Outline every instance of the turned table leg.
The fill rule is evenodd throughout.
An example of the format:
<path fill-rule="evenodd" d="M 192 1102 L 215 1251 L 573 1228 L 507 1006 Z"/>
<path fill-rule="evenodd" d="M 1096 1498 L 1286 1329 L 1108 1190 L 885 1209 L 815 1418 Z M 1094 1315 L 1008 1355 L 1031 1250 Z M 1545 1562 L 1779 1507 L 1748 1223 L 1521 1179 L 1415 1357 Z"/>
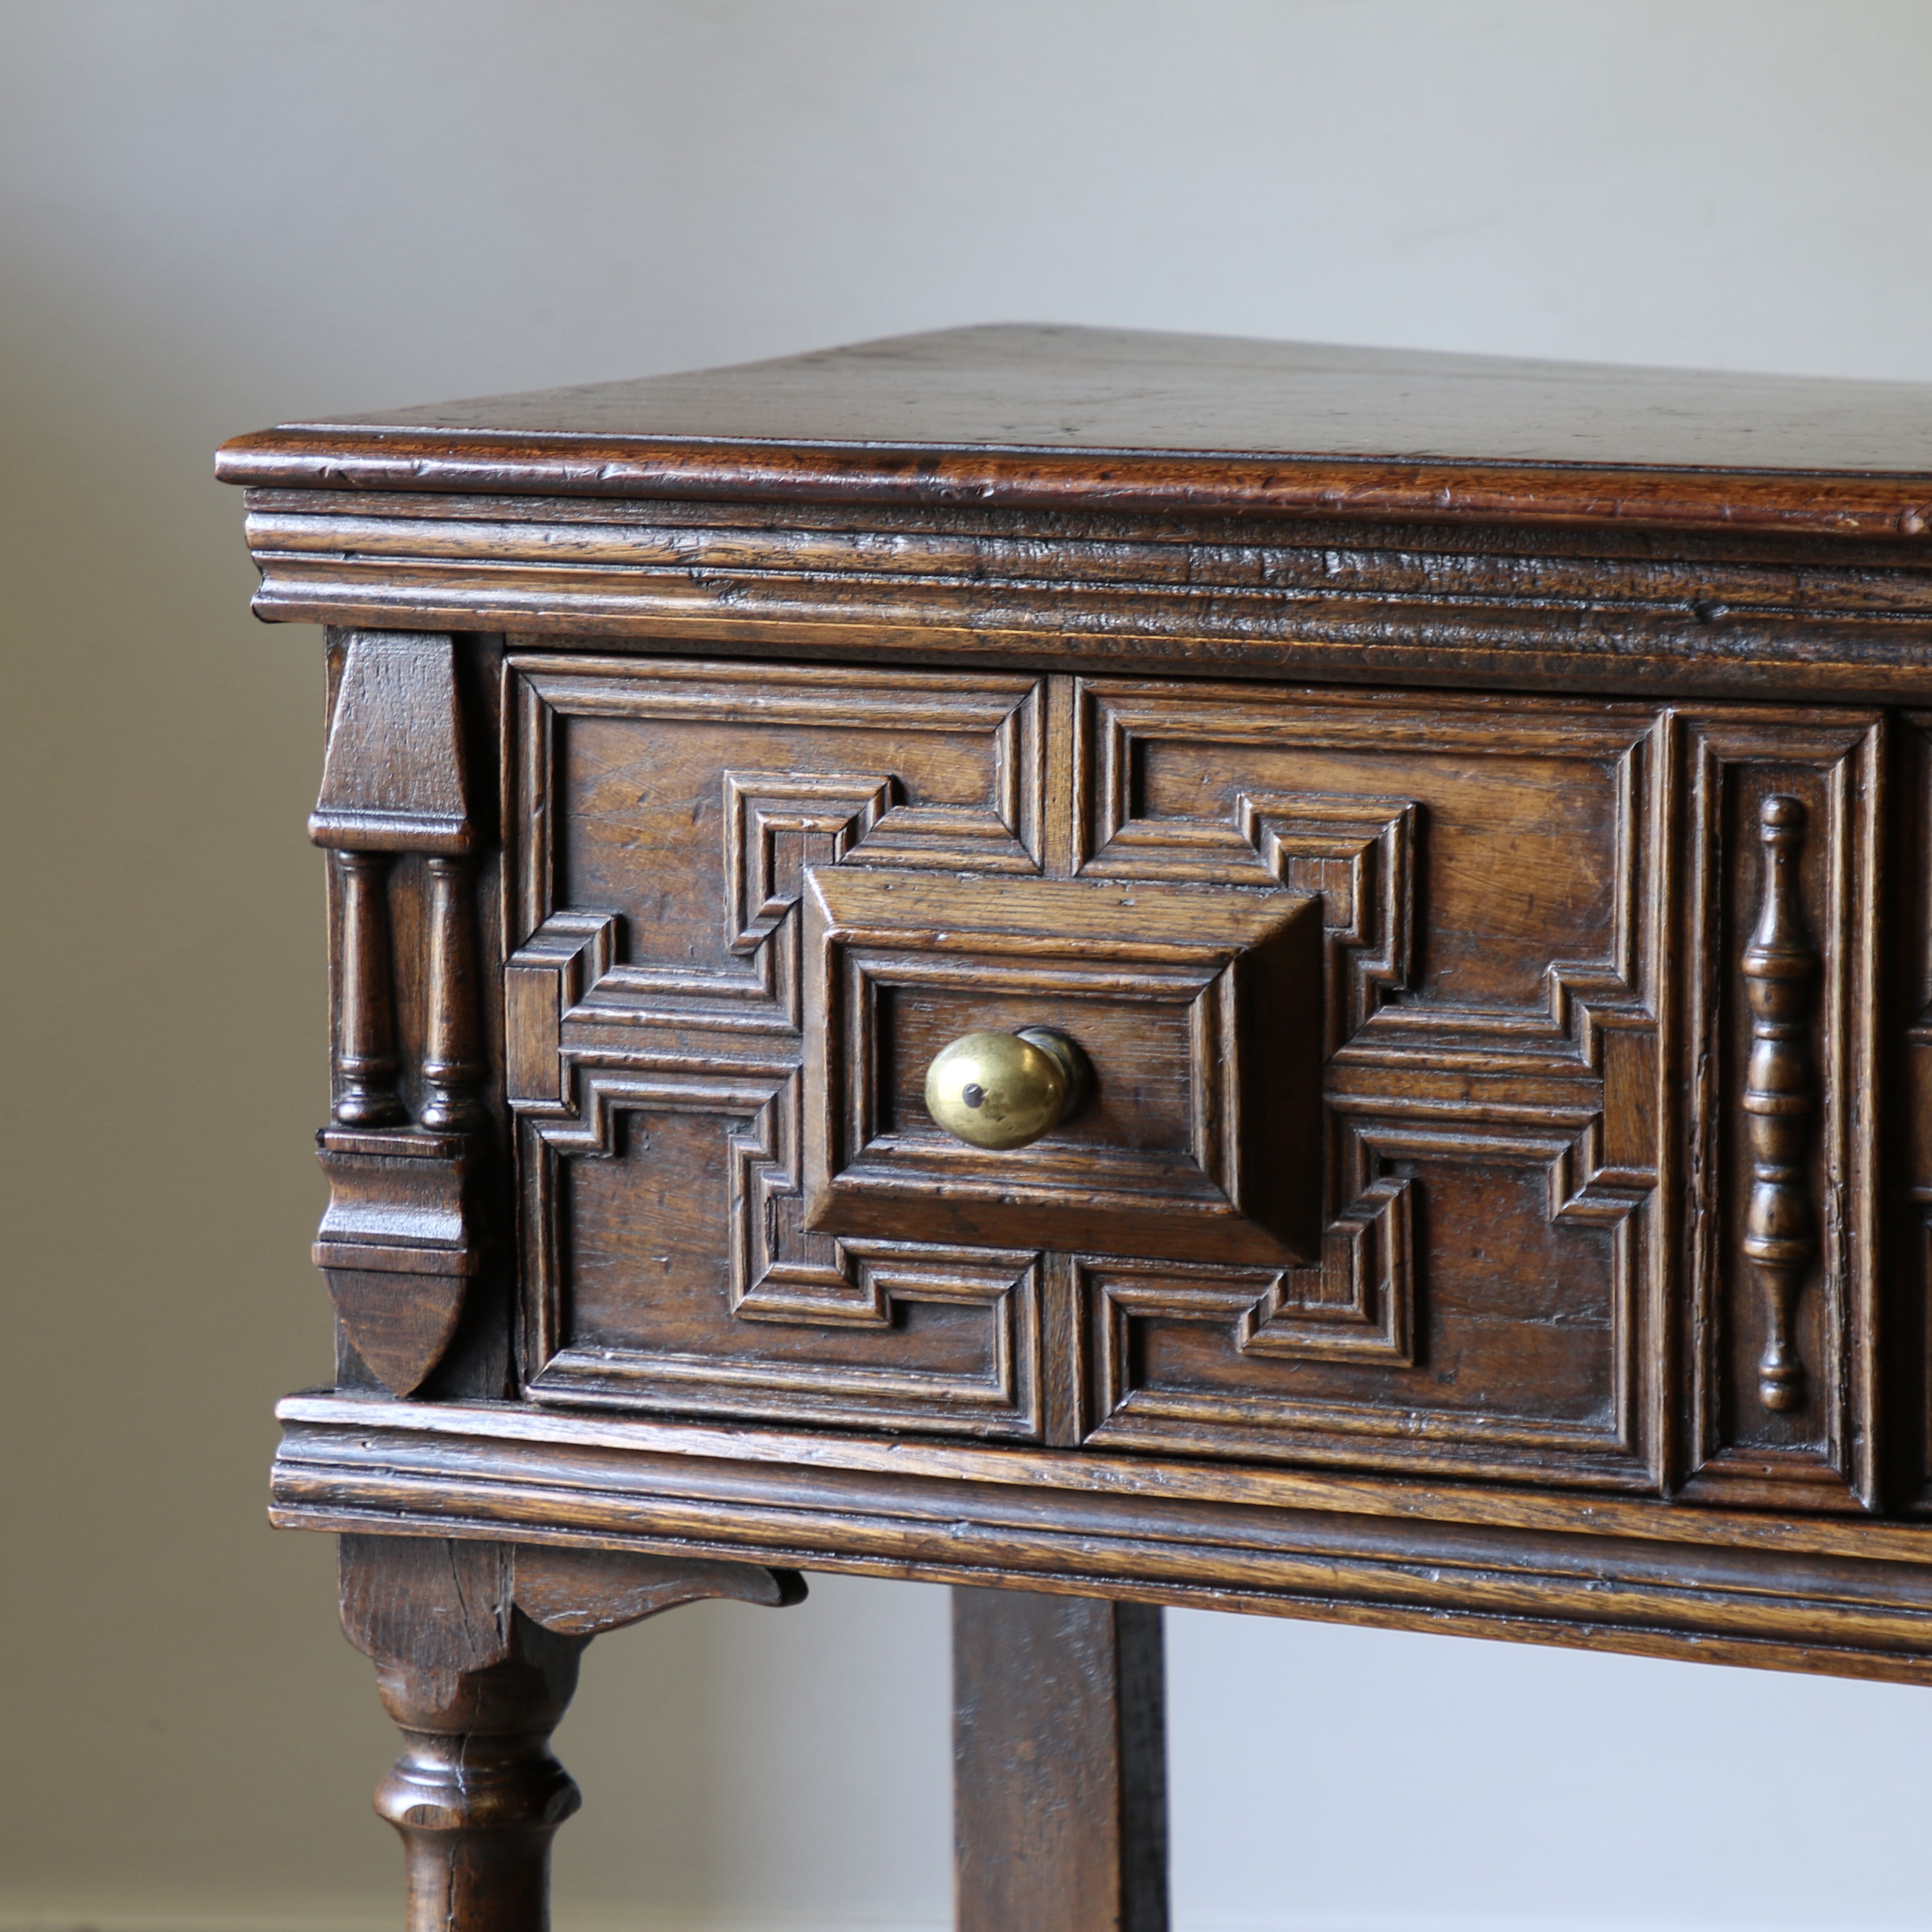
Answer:
<path fill-rule="evenodd" d="M 575 1688 L 580 1660 L 592 1636 L 703 1597 L 728 1597 L 777 1606 L 800 1600 L 805 1590 L 796 1574 L 747 1565 L 462 1540 L 353 1536 L 341 1537 L 341 1605 L 344 1632 L 375 1664 L 383 1703 L 404 1735 L 405 1750 L 376 1793 L 376 1810 L 401 1833 L 406 1854 L 408 1932 L 545 1932 L 550 1844 L 557 1826 L 579 1807 L 578 1788 L 550 1751 L 548 1741 Z"/>
<path fill-rule="evenodd" d="M 1168 1915 L 1163 1665 L 1160 1610 L 1150 1606 L 1010 1591 L 957 1588 L 953 1592 L 956 1932 L 1166 1932 Z"/>
<path fill-rule="evenodd" d="M 546 1924 L 550 1841 L 556 1827 L 579 1808 L 579 1789 L 548 1748 L 550 1736 L 574 1691 L 585 1638 L 557 1636 L 518 1619 L 502 1660 L 480 1670 L 453 1672 L 378 1659 L 379 1685 L 385 1707 L 404 1735 L 405 1750 L 376 1793 L 375 1809 L 400 1832 L 406 1849 L 409 1932 L 535 1932 Z"/>

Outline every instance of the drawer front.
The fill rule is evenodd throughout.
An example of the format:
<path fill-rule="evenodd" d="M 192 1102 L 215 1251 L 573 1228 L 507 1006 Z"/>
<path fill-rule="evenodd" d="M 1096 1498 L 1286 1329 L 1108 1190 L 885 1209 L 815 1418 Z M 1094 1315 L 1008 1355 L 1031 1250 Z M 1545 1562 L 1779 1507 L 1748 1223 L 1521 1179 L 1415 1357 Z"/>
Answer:
<path fill-rule="evenodd" d="M 519 1121 L 527 1394 L 534 1399 L 1244 1458 L 1433 1471 L 1826 1507 L 1854 1505 L 1874 1483 L 1871 1104 L 1880 723 L 1871 714 L 529 656 L 514 658 L 508 1089 Z M 949 1040 L 1054 1028 L 1091 1065 L 1087 1100 L 1043 1138 L 1002 1152 L 952 1139 L 923 1105 L 924 1070 Z"/>

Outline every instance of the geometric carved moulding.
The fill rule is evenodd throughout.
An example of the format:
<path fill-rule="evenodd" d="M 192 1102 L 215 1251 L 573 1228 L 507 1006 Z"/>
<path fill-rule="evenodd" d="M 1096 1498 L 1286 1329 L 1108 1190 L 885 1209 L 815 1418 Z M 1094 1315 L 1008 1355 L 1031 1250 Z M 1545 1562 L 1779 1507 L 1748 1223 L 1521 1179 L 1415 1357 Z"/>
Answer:
<path fill-rule="evenodd" d="M 517 858 L 529 936 L 508 962 L 506 1057 L 524 1193 L 525 1385 L 532 1399 L 1037 1439 L 1043 1431 L 1040 1335 L 1043 1261 L 1036 1246 L 926 1241 L 914 1229 L 842 1238 L 806 1226 L 802 1190 L 803 1021 L 800 906 L 812 868 L 883 864 L 898 872 L 1036 874 L 1042 763 L 1037 680 L 1010 677 L 921 677 L 788 667 L 567 664 L 550 658 L 523 665 L 517 721 L 524 767 L 547 771 L 554 813 Z"/>
<path fill-rule="evenodd" d="M 516 770 L 548 803 L 512 856 L 523 940 L 508 964 L 506 1053 L 524 1190 L 524 1387 L 533 1400 L 1203 1453 L 1655 1486 L 1658 1396 L 1636 1369 L 1655 1318 L 1658 944 L 1647 884 L 1662 872 L 1646 763 L 1662 730 L 1654 706 L 1576 715 L 1447 698 L 1409 706 L 1168 684 L 1042 694 L 1039 680 L 806 668 L 518 659 Z M 1070 1036 L 1093 1071 L 1089 1093 L 1052 1132 L 1004 1154 L 962 1144 L 926 1115 L 923 1070 L 960 1035 L 1045 1026 Z M 1047 782 L 1054 730 L 1094 722 L 1071 790 Z"/>
<path fill-rule="evenodd" d="M 1262 878 L 1322 900 L 1324 936 L 1323 1052 L 1332 1051 L 1367 1022 L 1386 994 L 1409 983 L 1414 940 L 1414 864 L 1419 805 L 1407 798 L 1238 790 L 1227 819 L 1208 825 L 1196 819 L 1118 821 L 1103 850 L 1088 860 L 1082 876 L 1228 884 Z"/>
<path fill-rule="evenodd" d="M 1333 1463 L 1394 1460 L 1449 1472 L 1532 1475 L 1636 1490 L 1654 1486 L 1653 1453 L 1630 1338 L 1642 1332 L 1641 1262 L 1648 1228 L 1634 1204 L 1558 1198 L 1575 1148 L 1564 1136 L 1537 1132 L 1466 1134 L 1360 1121 L 1343 1138 L 1354 1198 L 1328 1229 L 1326 1267 L 1285 1272 L 1259 1299 L 1252 1272 L 1084 1257 L 1078 1267 L 1093 1389 L 1086 1439 L 1101 1446 L 1174 1454 L 1280 1456 Z M 1564 1349 L 1524 1346 L 1540 1329 L 1565 1338 Z"/>
<path fill-rule="evenodd" d="M 1657 794 L 1671 754 L 1668 715 L 1651 706 L 1572 706 L 1505 698 L 1361 699 L 1342 693 L 1101 680 L 1082 687 L 1075 766 L 1090 776 L 1076 830 L 1083 878 L 1272 882 L 1319 897 L 1324 926 L 1322 1267 L 1290 1268 L 1264 1286 L 1240 1271 L 1083 1262 L 1082 1304 L 1090 1389 L 1086 1439 L 1126 1448 L 1382 1465 L 1654 1490 L 1665 1478 L 1667 1393 L 1649 1365 L 1663 1324 L 1665 1217 L 1658 1204 L 1664 836 Z"/>
<path fill-rule="evenodd" d="M 1267 1264 L 1304 1264 L 1319 1256 L 1321 908 L 1318 899 L 1291 891 L 971 876 L 834 864 L 806 874 L 805 1224 L 820 1233 Z M 1071 1038 L 1092 1070 L 1089 1092 L 1072 1115 L 1021 1153 L 968 1146 L 937 1126 L 922 1102 L 926 1066 L 949 1042 L 967 1034 L 1043 1027 Z"/>
<path fill-rule="evenodd" d="M 1853 1124 L 1869 1110 L 1871 728 L 1862 715 L 1451 696 L 1405 698 L 1145 680 L 1030 677 L 549 656 L 514 660 L 518 781 L 545 809 L 515 811 L 506 1051 L 523 1190 L 524 1385 L 532 1400 L 1542 1481 L 1847 1506 L 1869 1430 L 1870 1172 Z M 926 1114 L 924 1070 L 961 1035 L 1045 1027 L 1070 1037 L 1093 1072 L 1088 1094 L 1050 1133 L 1005 1153 L 964 1145 Z"/>

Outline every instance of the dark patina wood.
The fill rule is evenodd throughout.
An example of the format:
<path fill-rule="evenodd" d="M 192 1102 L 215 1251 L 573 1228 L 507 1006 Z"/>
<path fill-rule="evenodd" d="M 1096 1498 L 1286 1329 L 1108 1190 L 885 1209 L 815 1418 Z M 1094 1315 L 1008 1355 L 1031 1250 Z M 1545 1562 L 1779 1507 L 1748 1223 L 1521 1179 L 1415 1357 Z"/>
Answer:
<path fill-rule="evenodd" d="M 1166 1932 L 1168 1924 L 1163 1659 L 1160 1611 L 1140 1604 L 964 1588 L 953 1590 L 952 1646 L 956 1801 L 956 1922 L 959 1932 Z"/>
<path fill-rule="evenodd" d="M 220 473 L 250 488 L 250 542 L 263 571 L 262 614 L 338 624 L 533 628 L 635 649 L 701 634 L 708 651 L 1417 682 L 1758 695 L 1768 661 L 1792 697 L 1915 702 L 1922 695 L 1923 625 L 1932 608 L 1932 416 L 1924 386 L 1610 369 L 1090 331 L 997 328 L 944 332 L 788 362 L 268 430 L 226 446 Z"/>
<path fill-rule="evenodd" d="M 406 1853 L 408 1932 L 545 1932 L 550 1844 L 556 1828 L 580 1807 L 579 1790 L 549 1749 L 550 1736 L 569 1703 L 590 1638 L 690 1601 L 724 1597 L 778 1607 L 802 1599 L 803 1580 L 791 1571 L 605 1552 L 353 1534 L 340 1538 L 341 1617 L 345 1635 L 375 1664 L 383 1704 L 404 1734 L 406 1750 L 376 1793 L 375 1809 L 401 1834 Z"/>
<path fill-rule="evenodd" d="M 1157 1924 L 1152 1733 L 1151 1604 L 1181 1603 L 1932 1682 L 1932 388 L 1588 368 L 1077 330 L 994 328 L 910 338 L 740 369 L 280 428 L 229 445 L 221 473 L 246 485 L 262 615 L 328 624 L 328 754 L 312 833 L 329 852 L 334 1108 L 320 1148 L 332 1200 L 315 1246 L 338 1314 L 338 1385 L 285 1403 L 274 1520 L 343 1534 L 374 1601 L 420 1781 L 451 1783 L 449 1727 L 484 1712 L 526 1813 L 494 1838 L 457 1803 L 412 1854 L 434 1882 L 473 1852 L 532 1900 L 562 1777 L 546 1753 L 568 1643 L 650 1607 L 802 1568 L 962 1584 L 962 1923 Z M 1072 1042 L 1088 1078 L 1080 1104 L 1023 1148 L 969 1146 L 926 1115 L 924 1069 L 962 1034 L 1045 1028 Z M 446 1666 L 437 1592 L 451 1563 L 494 1564 L 497 1634 Z"/>
<path fill-rule="evenodd" d="M 1191 513 L 1322 505 L 1366 514 L 1470 516 L 1506 505 L 1537 517 L 1733 524 L 1770 519 L 1843 529 L 1852 505 L 1889 506 L 1882 531 L 1932 532 L 1932 398 L 1925 386 L 1660 370 L 1100 329 L 1002 325 L 895 338 L 760 364 L 289 425 L 230 442 L 221 458 L 229 481 L 440 490 L 459 476 L 490 489 L 616 496 L 710 493 L 734 499 L 861 493 L 952 504 L 964 499 L 1154 502 Z"/>

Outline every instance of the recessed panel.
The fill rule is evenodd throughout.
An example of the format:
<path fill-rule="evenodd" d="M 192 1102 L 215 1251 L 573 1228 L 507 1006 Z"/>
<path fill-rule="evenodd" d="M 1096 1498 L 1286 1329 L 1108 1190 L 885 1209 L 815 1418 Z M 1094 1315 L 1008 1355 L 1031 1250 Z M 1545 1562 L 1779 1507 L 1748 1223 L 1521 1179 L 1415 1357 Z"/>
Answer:
<path fill-rule="evenodd" d="M 800 1136 L 797 898 L 806 867 L 872 847 L 884 856 L 1033 870 L 1041 790 L 1035 682 L 1025 678 L 901 677 L 803 668 L 544 658 L 525 661 L 519 692 L 520 770 L 547 809 L 530 820 L 519 890 L 529 936 L 508 969 L 508 1054 L 525 1199 L 527 1390 L 539 1400 L 1030 1438 L 1040 1432 L 1038 1254 L 983 1247 L 968 1256 L 902 1238 L 848 1242 L 806 1229 L 796 1179 Z"/>

